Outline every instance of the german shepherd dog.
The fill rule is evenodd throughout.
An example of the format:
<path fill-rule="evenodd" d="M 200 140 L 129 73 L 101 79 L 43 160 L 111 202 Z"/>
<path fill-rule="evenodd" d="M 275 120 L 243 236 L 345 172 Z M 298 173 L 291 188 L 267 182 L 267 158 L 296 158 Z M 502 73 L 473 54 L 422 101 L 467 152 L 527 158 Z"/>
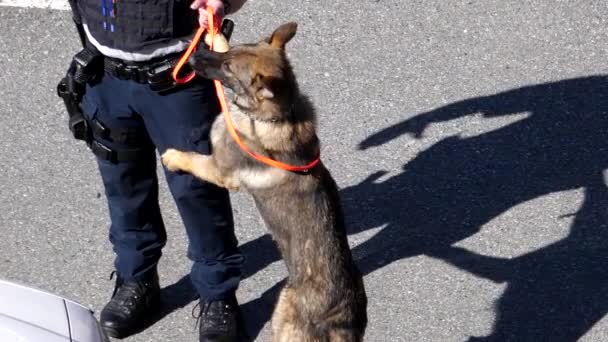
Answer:
<path fill-rule="evenodd" d="M 367 323 L 367 300 L 362 277 L 354 261 L 348 244 L 343 213 L 336 183 L 329 172 L 321 162 L 306 172 L 293 172 L 269 166 L 254 159 L 242 150 L 228 133 L 224 119 L 219 115 L 212 126 L 210 134 L 212 155 L 169 149 L 162 156 L 162 162 L 169 170 L 188 172 L 201 179 L 232 190 L 243 188 L 251 194 L 285 261 L 289 275 L 286 285 L 281 292 L 272 317 L 272 340 L 281 342 L 362 341 Z M 292 68 L 285 54 L 285 45 L 296 33 L 297 23 L 287 23 L 277 28 L 270 37 L 254 44 L 244 44 L 233 47 L 225 53 L 201 50 L 190 58 L 190 64 L 200 76 L 218 80 L 233 92 L 232 114 L 235 128 L 245 145 L 253 152 L 292 165 L 304 165 L 317 158 L 321 145 L 315 131 L 316 121 L 313 106 L 299 90 Z"/>

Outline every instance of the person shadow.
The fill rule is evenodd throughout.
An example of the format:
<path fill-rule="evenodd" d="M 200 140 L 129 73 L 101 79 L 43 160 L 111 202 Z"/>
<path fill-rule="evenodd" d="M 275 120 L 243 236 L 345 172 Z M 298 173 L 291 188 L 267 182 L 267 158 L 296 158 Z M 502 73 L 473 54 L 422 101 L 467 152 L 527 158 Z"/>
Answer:
<path fill-rule="evenodd" d="M 467 137 L 456 135 L 443 138 L 404 165 L 402 172 L 383 181 L 379 181 L 386 171 L 375 171 L 360 183 L 340 190 L 349 235 L 380 227 L 379 232 L 352 249 L 361 272 L 367 274 L 401 259 L 421 255 L 437 258 L 480 277 L 508 284 L 496 307 L 496 321 L 491 335 L 483 337 L 470 336 L 470 341 L 574 341 L 583 335 L 608 312 L 608 230 L 608 191 L 604 172 L 608 167 L 608 75 L 596 75 L 527 86 L 491 95 L 467 99 L 418 115 L 373 134 L 360 143 L 360 149 L 376 148 L 407 133 L 420 140 L 429 125 L 475 114 L 490 118 L 526 113 L 525 117 L 489 132 Z M 513 259 L 485 256 L 453 245 L 478 233 L 483 225 L 517 205 L 552 193 L 581 188 L 584 194 L 583 206 L 574 215 L 568 236 L 561 240 Z M 241 305 L 249 334 L 254 340 L 271 316 L 278 294 L 284 283 L 284 279 L 265 291 L 257 298 Z M 247 278 L 280 258 L 272 239 L 268 234 L 240 246 L 247 258 L 243 276 Z"/>
<path fill-rule="evenodd" d="M 528 86 L 491 95 L 464 100 L 413 117 L 370 136 L 360 144 L 361 150 L 380 146 L 406 133 L 421 139 L 430 123 L 447 121 L 478 113 L 487 118 L 526 113 L 525 117 L 495 130 L 472 137 L 448 136 L 421 153 L 403 167 L 403 172 L 382 182 L 377 181 L 384 173 L 376 172 L 358 185 L 343 189 L 341 193 L 352 233 L 383 226 L 373 237 L 353 249 L 363 273 L 367 274 L 400 259 L 418 255 L 425 255 L 445 261 L 476 276 L 508 284 L 496 307 L 496 319 L 492 334 L 484 337 L 471 337 L 469 341 L 576 341 L 608 312 L 608 190 L 606 184 L 608 161 L 608 75 L 599 75 Z M 584 193 L 584 203 L 576 213 L 566 213 L 575 216 L 568 235 L 561 240 L 513 259 L 485 256 L 452 245 L 479 232 L 483 225 L 517 205 L 548 194 L 580 188 Z"/>

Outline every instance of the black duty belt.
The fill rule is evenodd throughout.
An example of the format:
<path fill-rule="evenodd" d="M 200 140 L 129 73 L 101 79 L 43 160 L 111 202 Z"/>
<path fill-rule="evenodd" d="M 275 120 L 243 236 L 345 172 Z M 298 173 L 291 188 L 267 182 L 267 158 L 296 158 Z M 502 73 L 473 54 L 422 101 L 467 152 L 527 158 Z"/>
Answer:
<path fill-rule="evenodd" d="M 164 57 L 163 59 L 146 62 L 129 62 L 114 58 L 104 57 L 104 70 L 108 73 L 122 80 L 129 80 L 144 84 L 148 84 L 153 91 L 165 91 L 174 88 L 176 84 L 171 75 L 173 69 L 178 62 L 180 57 L 179 53 Z"/>

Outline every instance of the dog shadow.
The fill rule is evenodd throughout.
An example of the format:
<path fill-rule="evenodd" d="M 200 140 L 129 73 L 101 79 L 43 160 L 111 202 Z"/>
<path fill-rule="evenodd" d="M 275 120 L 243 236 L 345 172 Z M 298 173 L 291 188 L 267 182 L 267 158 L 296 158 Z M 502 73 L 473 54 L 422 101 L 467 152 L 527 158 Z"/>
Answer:
<path fill-rule="evenodd" d="M 492 335 L 484 337 L 471 337 L 470 341 L 574 341 L 581 337 L 608 312 L 608 190 L 604 173 L 608 166 L 608 76 L 602 75 L 528 86 L 492 95 L 465 100 L 419 115 L 374 134 L 361 143 L 361 149 L 379 146 L 404 134 L 421 138 L 428 124 L 451 120 L 477 113 L 486 118 L 499 117 L 526 112 L 526 117 L 495 130 L 472 137 L 449 136 L 422 152 L 403 167 L 403 172 L 379 183 L 380 171 L 359 184 L 341 191 L 351 234 L 384 225 L 374 236 L 353 250 L 364 273 L 368 274 L 395 261 L 412 256 L 425 255 L 443 260 L 477 276 L 508 284 L 496 307 L 496 320 Z M 574 216 L 568 235 L 561 240 L 513 259 L 484 256 L 452 245 L 479 232 L 483 225 L 517 205 L 548 194 L 580 188 L 584 193 L 584 203 Z"/>

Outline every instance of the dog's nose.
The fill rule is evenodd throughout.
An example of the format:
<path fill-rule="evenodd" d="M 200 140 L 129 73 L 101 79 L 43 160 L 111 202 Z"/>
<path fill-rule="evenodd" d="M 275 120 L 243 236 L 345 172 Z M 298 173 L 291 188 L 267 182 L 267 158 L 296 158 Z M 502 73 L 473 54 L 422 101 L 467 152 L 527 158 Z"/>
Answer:
<path fill-rule="evenodd" d="M 209 58 L 209 50 L 203 49 L 201 49 L 192 54 L 188 59 L 188 61 L 189 65 L 193 67 L 197 64 L 206 64 Z"/>

